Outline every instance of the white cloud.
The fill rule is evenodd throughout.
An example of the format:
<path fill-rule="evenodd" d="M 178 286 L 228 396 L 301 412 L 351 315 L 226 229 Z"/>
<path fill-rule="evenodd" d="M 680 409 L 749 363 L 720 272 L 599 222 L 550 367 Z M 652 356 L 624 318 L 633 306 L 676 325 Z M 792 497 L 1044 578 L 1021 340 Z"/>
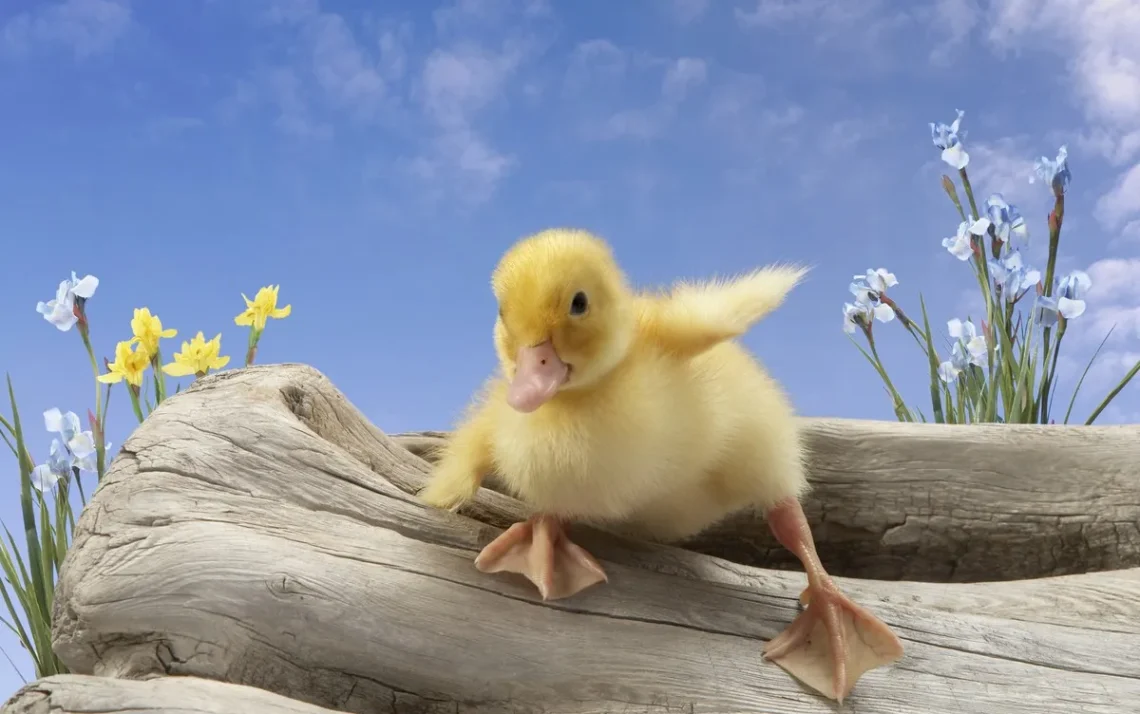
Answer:
<path fill-rule="evenodd" d="M 1116 344 L 1140 337 L 1140 258 L 1109 258 L 1095 261 L 1086 269 L 1092 284 L 1086 299 L 1087 305 L 1086 313 L 1070 323 L 1070 329 L 1082 343 L 1098 344 L 1112 330 L 1110 343 Z"/>
<path fill-rule="evenodd" d="M 325 140 L 332 138 L 334 133 L 331 126 L 314 118 L 302 95 L 300 82 L 296 74 L 291 69 L 279 69 L 268 72 L 262 81 L 266 92 L 279 111 L 279 115 L 275 121 L 275 126 L 283 133 L 300 138 Z"/>
<path fill-rule="evenodd" d="M 442 127 L 464 126 L 472 114 L 482 109 L 502 93 L 504 85 L 521 60 L 521 53 L 508 49 L 501 53 L 494 53 L 469 45 L 454 49 L 433 51 L 424 63 L 421 79 L 421 100 L 428 115 Z"/>
<path fill-rule="evenodd" d="M 980 22 L 982 13 L 977 0 L 935 0 L 931 22 L 944 36 L 944 40 L 931 51 L 931 62 L 943 65 L 950 64 L 954 58 L 954 52 L 969 35 L 973 32 Z"/>
<path fill-rule="evenodd" d="M 1104 223 L 1111 228 L 1118 228 L 1129 218 L 1140 213 L 1140 162 L 1119 176 L 1114 187 L 1097 201 L 1097 209 L 1099 216 Z"/>
<path fill-rule="evenodd" d="M 991 42 L 1005 46 L 1017 41 L 1028 40 L 1040 47 L 1042 33 L 1048 33 L 1062 40 L 1068 47 L 1059 49 L 1070 61 L 1073 85 L 1092 117 L 1114 126 L 1135 130 L 1140 119 L 1140 44 L 1135 39 L 1140 36 L 1140 5 L 1115 0 L 994 0 L 994 15 L 989 36 Z"/>
<path fill-rule="evenodd" d="M 629 68 L 630 59 L 624 51 L 608 40 L 598 38 L 581 42 L 571 52 L 563 82 L 565 92 L 573 94 L 588 92 L 597 94 L 610 88 L 616 83 L 624 79 Z"/>
<path fill-rule="evenodd" d="M 1117 0 L 992 0 L 988 39 L 1000 53 L 1027 43 L 1035 47 L 1051 47 L 1066 60 L 1075 99 L 1094 126 L 1087 143 L 1099 147 L 1113 163 L 1119 165 L 1133 160 L 1140 147 L 1140 40 L 1140 3 Z M 1100 201 L 1109 227 L 1117 225 L 1131 213 L 1140 210 L 1140 201 L 1121 191 L 1140 187 L 1140 166 L 1133 166 L 1121 175 L 1114 190 Z"/>
<path fill-rule="evenodd" d="M 390 100 L 389 82 L 400 78 L 403 72 L 404 46 L 411 37 L 406 26 L 384 30 L 374 51 L 359 42 L 347 21 L 338 13 L 322 11 L 318 0 L 277 0 L 265 13 L 266 20 L 298 27 L 306 61 L 299 71 L 312 78 L 322 95 L 334 108 L 344 110 L 357 119 L 366 120 L 375 118 Z M 297 77 L 289 103 L 299 105 L 306 103 L 301 77 Z M 296 119 L 286 117 L 278 124 L 291 125 Z"/>
<path fill-rule="evenodd" d="M 1102 301 L 1122 298 L 1140 303 L 1140 258 L 1110 258 L 1096 261 L 1088 267 L 1087 271 L 1092 282 L 1089 294 L 1089 300 Z"/>
<path fill-rule="evenodd" d="M 831 4 L 826 0 L 756 0 L 755 7 L 751 10 L 734 9 L 734 14 L 739 24 L 746 27 L 771 26 L 805 18 L 828 10 Z"/>
<path fill-rule="evenodd" d="M 31 52 L 39 45 L 54 45 L 68 47 L 78 60 L 109 51 L 128 33 L 131 25 L 131 8 L 128 0 L 66 0 L 39 9 L 18 14 L 0 28 L 0 46 L 10 54 L 22 55 Z"/>
<path fill-rule="evenodd" d="M 705 60 L 683 57 L 672 63 L 667 70 L 662 85 L 662 97 L 668 104 L 675 104 L 681 102 L 692 88 L 705 83 L 707 76 L 707 66 Z"/>
<path fill-rule="evenodd" d="M 479 112 L 501 97 L 507 84 L 524 58 L 522 50 L 509 44 L 500 52 L 493 52 L 469 44 L 450 49 L 436 49 L 425 61 L 419 82 L 418 96 L 426 116 L 436 126 L 439 133 L 433 141 L 430 153 L 413 160 L 413 170 L 420 178 L 448 181 L 454 184 L 459 197 L 468 204 L 478 204 L 491 199 L 499 183 L 516 163 L 516 159 L 493 148 L 472 126 Z"/>
<path fill-rule="evenodd" d="M 573 52 L 564 79 L 564 90 L 575 97 L 578 105 L 594 116 L 586 121 L 582 129 L 583 136 L 588 139 L 599 140 L 633 139 L 648 140 L 660 137 L 675 119 L 681 107 L 694 92 L 708 81 L 709 68 L 705 60 L 692 57 L 666 59 L 624 50 L 605 39 L 595 39 L 579 44 Z M 641 106 L 614 109 L 605 107 L 607 101 L 624 102 L 631 93 L 627 83 L 641 81 L 643 71 L 660 73 L 660 84 L 656 99 Z"/>
<path fill-rule="evenodd" d="M 817 44 L 841 48 L 849 51 L 843 60 L 875 63 L 887 61 L 888 36 L 897 35 L 914 25 L 915 8 L 903 9 L 907 4 L 885 0 L 756 0 L 751 10 L 733 9 L 737 24 L 747 30 L 764 30 L 791 23 L 808 24 Z"/>
<path fill-rule="evenodd" d="M 703 17 L 707 12 L 711 4 L 711 0 L 671 0 L 669 7 L 670 12 L 675 20 L 682 24 L 689 24 Z"/>

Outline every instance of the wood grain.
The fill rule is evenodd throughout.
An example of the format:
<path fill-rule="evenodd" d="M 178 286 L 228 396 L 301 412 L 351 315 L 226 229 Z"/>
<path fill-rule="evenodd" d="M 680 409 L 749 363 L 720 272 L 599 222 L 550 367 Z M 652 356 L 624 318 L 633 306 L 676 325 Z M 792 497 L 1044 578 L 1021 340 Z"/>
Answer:
<path fill-rule="evenodd" d="M 313 706 L 256 688 L 191 677 L 165 677 L 141 681 L 68 674 L 52 676 L 33 683 L 19 690 L 0 710 L 1 714 L 334 714 L 334 710 Z"/>
<path fill-rule="evenodd" d="M 1036 578 L 1140 566 L 1140 425 L 1089 427 L 1014 425 L 938 425 L 857 420 L 805 418 L 801 420 L 810 452 L 809 476 L 813 489 L 804 502 L 823 563 L 832 573 L 861 578 L 937 582 L 969 582 Z M 800 562 L 773 538 L 763 517 L 743 512 L 685 543 L 686 548 L 743 564 L 800 571 Z M 432 431 L 393 435 L 393 440 L 431 461 L 448 433 Z"/>
<path fill-rule="evenodd" d="M 792 621 L 803 573 L 762 569 L 695 552 L 581 528 L 574 536 L 606 566 L 611 582 L 568 600 L 543 603 L 521 578 L 481 574 L 471 564 L 476 552 L 525 509 L 504 495 L 486 489 L 463 515 L 427 508 L 408 493 L 422 486 L 429 464 L 371 425 L 322 374 L 301 364 L 237 369 L 207 378 L 163 403 L 129 438 L 78 522 L 74 543 L 62 570 L 55 604 L 54 649 L 73 672 L 129 679 L 177 674 L 248 685 L 320 707 L 351 712 L 539 713 L 666 712 L 801 714 L 836 711 L 836 707 L 760 657 L 761 645 Z M 1133 712 L 1140 690 L 1140 568 L 1029 581 L 952 584 L 838 579 L 842 588 L 896 629 L 908 651 L 898 664 L 865 674 L 841 710 L 863 714 Z M 943 453 L 942 475 L 952 481 L 963 444 L 933 430 L 915 473 L 936 470 L 935 456 Z M 983 511 L 978 500 L 976 521 L 1001 523 L 1006 510 Z M 1022 448 L 1007 441 L 1003 463 L 1018 463 Z M 869 470 L 843 476 L 855 491 Z M 899 461 L 885 453 L 872 453 L 868 463 Z M 1087 497 L 1088 513 L 1108 505 Z"/>

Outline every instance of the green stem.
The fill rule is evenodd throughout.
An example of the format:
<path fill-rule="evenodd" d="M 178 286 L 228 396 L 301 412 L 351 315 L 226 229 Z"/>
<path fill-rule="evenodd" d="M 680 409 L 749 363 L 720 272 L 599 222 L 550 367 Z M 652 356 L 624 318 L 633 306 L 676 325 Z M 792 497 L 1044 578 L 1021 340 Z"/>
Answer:
<path fill-rule="evenodd" d="M 1048 423 L 1050 392 L 1049 387 L 1055 380 L 1055 375 L 1060 351 L 1059 348 L 1067 327 L 1067 321 L 1062 321 L 1059 326 L 1056 339 L 1052 351 L 1052 360 L 1045 372 L 1043 376 L 1043 388 L 1040 397 L 1041 401 L 1040 416 L 1040 423 Z"/>
<path fill-rule="evenodd" d="M 80 333 L 91 364 L 95 381 L 96 398 L 95 409 L 95 420 L 98 426 L 98 432 L 95 445 L 96 449 L 97 475 L 101 481 L 104 471 L 106 458 L 105 449 L 104 427 L 105 418 L 104 405 L 98 377 L 100 376 L 97 359 L 90 340 L 88 329 L 81 329 Z M 109 384 L 108 386 L 107 402 L 109 402 Z"/>
<path fill-rule="evenodd" d="M 152 355 L 151 362 L 153 369 L 153 377 L 155 388 L 155 394 L 156 398 L 155 403 L 156 406 L 166 399 L 166 386 L 165 375 L 162 371 L 161 366 L 162 361 L 160 348 L 156 348 L 155 353 Z"/>
<path fill-rule="evenodd" d="M 251 325 L 249 337 L 247 352 L 245 360 L 245 366 L 249 366 L 253 364 L 256 353 L 259 340 L 262 332 Z"/>
<path fill-rule="evenodd" d="M 100 383 L 97 378 L 100 376 L 97 360 L 89 337 L 88 330 L 79 330 L 92 367 L 94 377 L 96 378 L 95 387 L 96 394 L 95 411 L 97 416 L 101 413 L 102 403 L 102 395 L 100 389 Z"/>
<path fill-rule="evenodd" d="M 133 410 L 140 424 L 144 422 L 144 416 L 140 406 L 139 397 L 139 388 L 129 384 L 127 386 L 130 397 Z"/>
<path fill-rule="evenodd" d="M 1055 193 L 1055 206 L 1049 220 L 1049 253 L 1043 287 L 1043 296 L 1048 297 L 1052 296 L 1055 269 L 1060 233 L 1064 215 L 1064 193 Z M 1047 403 L 1048 371 L 1044 369 L 1038 399 L 1038 410 Z M 1051 328 L 1044 328 L 1045 362 L 1049 359 Z M 1040 422 L 1043 416 L 1039 410 L 1035 415 L 1035 421 Z"/>
<path fill-rule="evenodd" d="M 868 331 L 867 333 L 869 348 L 882 378 L 890 392 L 895 403 L 895 411 L 900 420 L 903 420 L 903 415 L 908 414 L 906 410 L 905 404 L 890 379 L 882 363 L 873 339 Z"/>

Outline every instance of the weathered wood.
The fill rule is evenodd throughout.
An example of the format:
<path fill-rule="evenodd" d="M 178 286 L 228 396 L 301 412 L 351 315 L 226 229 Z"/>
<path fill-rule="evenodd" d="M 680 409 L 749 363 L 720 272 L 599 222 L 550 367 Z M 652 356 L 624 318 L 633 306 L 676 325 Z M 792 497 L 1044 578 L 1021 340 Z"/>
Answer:
<path fill-rule="evenodd" d="M 427 508 L 407 493 L 422 486 L 429 465 L 375 428 L 317 371 L 297 364 L 236 370 L 207 378 L 167 401 L 130 436 L 81 518 L 57 590 L 53 643 L 72 671 L 129 678 L 176 673 L 252 685 L 316 705 L 351 712 L 671 712 L 796 714 L 835 711 L 833 703 L 805 689 L 776 665 L 760 660 L 761 645 L 791 622 L 804 581 L 803 573 L 763 570 L 696 553 L 582 529 L 573 536 L 603 562 L 611 581 L 567 600 L 542 603 L 522 578 L 481 574 L 471 564 L 476 551 L 499 532 L 480 520 Z M 1140 691 L 1140 569 L 1020 582 L 941 584 L 838 579 L 843 589 L 894 627 L 908 649 L 902 661 L 864 675 L 843 708 L 865 714 L 969 713 L 1008 714 L 1080 711 L 1107 714 L 1135 711 Z M 505 523 L 525 512 L 516 501 L 484 489 L 469 512 L 488 522 Z M 1020 463 L 1016 442 L 1008 444 L 1002 463 Z M 947 480 L 953 479 L 957 455 L 941 466 Z M 1002 520 L 996 511 L 978 520 Z M 936 469 L 928 453 L 923 468 Z"/>
<path fill-rule="evenodd" d="M 335 714 L 335 711 L 290 699 L 258 688 L 190 677 L 164 677 L 141 681 L 77 675 L 56 675 L 29 684 L 20 690 L 0 708 L 0 714 Z"/>
<path fill-rule="evenodd" d="M 823 563 L 832 573 L 861 578 L 937 582 L 969 582 L 1034 578 L 1140 566 L 1140 425 L 1089 427 L 1013 425 L 960 426 L 837 419 L 801 418 L 811 454 L 809 469 L 813 490 L 804 502 Z M 800 571 L 801 563 L 772 537 L 764 517 L 742 512 L 684 544 L 686 548 L 744 564 Z M 448 436 L 444 431 L 393 434 L 393 440 L 431 461 Z"/>

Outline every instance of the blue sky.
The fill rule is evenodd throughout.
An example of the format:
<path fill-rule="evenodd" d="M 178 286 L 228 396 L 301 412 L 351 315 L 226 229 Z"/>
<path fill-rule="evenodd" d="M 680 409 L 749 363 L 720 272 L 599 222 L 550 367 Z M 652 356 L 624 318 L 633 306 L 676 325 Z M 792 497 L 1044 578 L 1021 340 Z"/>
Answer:
<path fill-rule="evenodd" d="M 1062 394 L 1110 326 L 1117 326 L 1074 411 L 1081 419 L 1140 355 L 1140 43 L 1140 8 L 1110 1 L 941 0 L 904 5 L 883 0 L 727 0 L 368 2 L 364 0 L 189 0 L 175 4 L 123 0 L 7 1 L 0 10 L 0 367 L 12 374 L 35 457 L 42 462 L 50 442 L 39 415 L 51 406 L 83 414 L 92 404 L 92 380 L 78 334 L 59 332 L 34 311 L 72 270 L 101 279 L 88 308 L 96 349 L 107 357 L 129 333 L 132 308 L 147 306 L 182 338 L 221 332 L 223 351 L 241 362 L 246 334 L 232 320 L 261 285 L 276 284 L 294 314 L 268 327 L 258 361 L 300 361 L 321 369 L 377 426 L 389 431 L 448 427 L 494 364 L 490 273 L 501 252 L 521 236 L 558 224 L 592 229 L 608 238 L 634 282 L 645 284 L 735 272 L 773 261 L 794 260 L 815 266 L 804 285 L 745 339 L 808 415 L 893 419 L 880 382 L 840 328 L 850 277 L 883 266 L 898 276 L 890 295 L 916 317 L 920 291 L 941 334 L 948 318 L 979 314 L 971 273 L 940 246 L 959 219 L 938 184 L 947 168 L 931 141 L 928 122 L 950 122 L 962 108 L 971 176 L 980 201 L 996 190 L 1019 207 L 1030 225 L 1029 261 L 1044 269 L 1049 190 L 1028 182 L 1034 159 L 1068 144 L 1072 174 L 1059 270 L 1086 269 L 1094 281 L 1087 312 L 1074 323 L 1064 349 Z M 923 361 L 897 323 L 875 326 L 883 357 L 905 396 L 928 411 Z M 1104 423 L 1140 421 L 1140 381 L 1101 417 Z M 120 445 L 133 424 L 124 393 L 114 395 L 108 438 Z M 12 480 L 0 494 L 0 519 L 18 523 L 15 459 L 3 461 Z M 0 661 L 0 700 L 20 682 Z M 11 638 L 0 632 L 0 645 L 25 666 Z"/>

